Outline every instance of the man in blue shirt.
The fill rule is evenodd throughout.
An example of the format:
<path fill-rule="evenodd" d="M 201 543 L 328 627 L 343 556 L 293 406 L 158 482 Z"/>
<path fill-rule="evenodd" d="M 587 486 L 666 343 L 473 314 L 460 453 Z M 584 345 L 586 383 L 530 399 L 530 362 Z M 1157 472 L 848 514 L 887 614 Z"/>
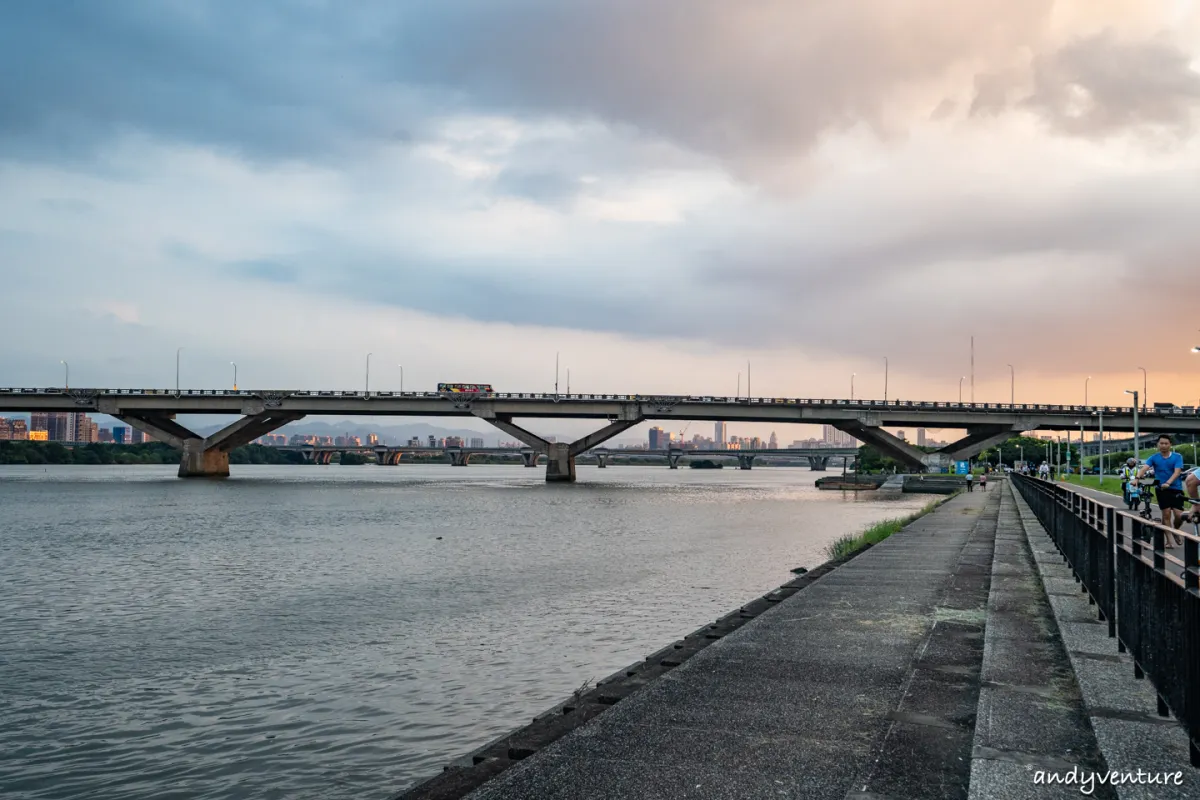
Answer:
<path fill-rule="evenodd" d="M 1158 484 L 1155 490 L 1159 505 L 1163 515 L 1162 523 L 1177 529 L 1182 527 L 1184 515 L 1183 510 L 1184 503 L 1182 477 L 1184 464 L 1182 456 L 1172 450 L 1172 439 L 1164 433 L 1158 437 L 1158 452 L 1149 457 L 1139 472 L 1139 477 L 1152 469 Z M 1182 544 L 1181 537 L 1175 536 L 1175 546 Z"/>

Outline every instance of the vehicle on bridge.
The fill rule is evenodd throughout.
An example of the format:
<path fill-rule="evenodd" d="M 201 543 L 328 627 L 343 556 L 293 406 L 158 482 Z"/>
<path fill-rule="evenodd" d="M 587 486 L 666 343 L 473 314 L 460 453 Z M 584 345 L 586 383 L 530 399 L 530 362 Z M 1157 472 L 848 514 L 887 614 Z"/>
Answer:
<path fill-rule="evenodd" d="M 490 396 L 494 394 L 493 387 L 489 384 L 447 383 L 437 383 L 437 392 L 441 394 L 467 394 L 485 396 Z"/>

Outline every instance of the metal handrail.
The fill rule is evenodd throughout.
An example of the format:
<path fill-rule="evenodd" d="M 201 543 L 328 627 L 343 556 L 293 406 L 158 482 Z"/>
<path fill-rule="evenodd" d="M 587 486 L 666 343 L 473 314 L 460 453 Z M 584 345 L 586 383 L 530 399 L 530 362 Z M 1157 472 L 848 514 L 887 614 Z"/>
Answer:
<path fill-rule="evenodd" d="M 1148 678 L 1158 697 L 1158 713 L 1162 716 L 1174 715 L 1189 735 L 1189 755 L 1192 767 L 1200 767 L 1200 525 L 1189 531 L 1172 529 L 1063 486 L 1035 478 L 1014 475 L 1014 484 L 1046 530 L 1091 601 L 1099 607 L 1100 619 L 1108 621 L 1109 635 L 1116 638 L 1119 651 L 1131 653 L 1136 678 Z M 1167 535 L 1181 535 L 1184 540 L 1182 560 L 1166 547 Z"/>

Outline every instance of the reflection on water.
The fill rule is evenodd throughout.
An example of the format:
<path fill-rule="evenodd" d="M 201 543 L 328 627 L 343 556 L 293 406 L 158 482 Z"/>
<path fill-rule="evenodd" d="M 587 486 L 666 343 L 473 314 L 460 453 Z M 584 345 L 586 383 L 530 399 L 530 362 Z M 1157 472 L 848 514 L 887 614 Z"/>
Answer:
<path fill-rule="evenodd" d="M 237 467 L 230 481 L 178 481 L 172 467 L 0 467 L 0 783 L 9 798 L 383 798 L 560 701 L 585 680 L 602 677 L 789 579 L 789 567 L 819 564 L 823 546 L 838 535 L 919 507 L 928 498 L 845 495 L 817 490 L 807 469 L 669 470 L 662 466 L 581 467 L 578 485 L 546 485 L 541 470 L 482 465 L 463 470 L 439 466 Z"/>

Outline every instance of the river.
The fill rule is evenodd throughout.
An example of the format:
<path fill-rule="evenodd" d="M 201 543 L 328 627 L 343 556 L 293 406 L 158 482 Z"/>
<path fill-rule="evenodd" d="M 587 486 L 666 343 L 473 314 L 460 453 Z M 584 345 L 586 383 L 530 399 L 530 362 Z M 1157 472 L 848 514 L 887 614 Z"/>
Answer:
<path fill-rule="evenodd" d="M 587 681 L 603 677 L 790 579 L 790 567 L 820 564 L 823 547 L 837 536 L 923 506 L 929 497 L 818 492 L 806 469 L 699 470 L 644 466 L 581 467 L 575 485 L 545 485 L 542 472 L 514 466 L 235 467 L 229 481 L 179 481 L 172 467 L 0 467 L 0 795 L 7 799 L 385 798 L 499 734 L 525 723 Z"/>

